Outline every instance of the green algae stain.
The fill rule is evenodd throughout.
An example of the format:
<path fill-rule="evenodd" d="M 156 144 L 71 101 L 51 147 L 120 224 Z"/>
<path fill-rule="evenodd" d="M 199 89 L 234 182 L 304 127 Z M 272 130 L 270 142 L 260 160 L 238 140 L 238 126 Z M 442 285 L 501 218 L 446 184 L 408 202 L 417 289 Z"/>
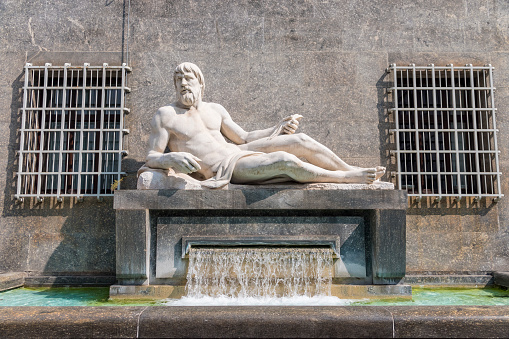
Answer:
<path fill-rule="evenodd" d="M 412 287 L 412 300 L 403 299 L 370 300 L 357 302 L 351 305 L 393 306 L 427 306 L 464 305 L 509 306 L 509 291 L 497 287 L 477 288 L 426 288 Z"/>

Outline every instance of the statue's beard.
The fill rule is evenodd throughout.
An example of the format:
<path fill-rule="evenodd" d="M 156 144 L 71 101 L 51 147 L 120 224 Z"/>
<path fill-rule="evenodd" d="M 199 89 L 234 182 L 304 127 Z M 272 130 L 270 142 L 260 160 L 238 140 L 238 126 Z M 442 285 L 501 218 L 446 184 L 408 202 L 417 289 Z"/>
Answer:
<path fill-rule="evenodd" d="M 179 99 L 182 104 L 189 107 L 192 106 L 194 106 L 197 102 L 199 98 L 199 93 L 196 92 L 191 89 L 188 91 L 184 93 L 186 94 L 179 93 Z"/>

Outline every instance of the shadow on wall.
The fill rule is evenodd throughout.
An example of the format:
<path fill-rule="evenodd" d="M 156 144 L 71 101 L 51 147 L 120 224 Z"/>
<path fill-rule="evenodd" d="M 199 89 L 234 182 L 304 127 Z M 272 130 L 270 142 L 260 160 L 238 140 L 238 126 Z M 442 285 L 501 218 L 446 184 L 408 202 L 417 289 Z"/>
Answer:
<path fill-rule="evenodd" d="M 381 165 L 386 167 L 386 173 L 382 178 L 383 181 L 393 182 L 391 175 L 391 171 L 395 171 L 395 166 L 392 162 L 390 151 L 394 146 L 389 135 L 390 124 L 389 117 L 387 113 L 390 105 L 387 89 L 391 86 L 391 82 L 388 82 L 387 73 L 384 73 L 378 80 L 376 84 L 378 101 L 377 108 L 379 120 L 378 126 L 379 132 L 379 141 L 380 161 Z"/>
<path fill-rule="evenodd" d="M 95 197 L 86 197 L 81 204 L 74 198 L 64 198 L 63 203 L 58 203 L 55 198 L 46 198 L 40 203 L 34 198 L 25 198 L 23 203 L 17 203 L 15 199 L 17 181 L 16 174 L 18 169 L 19 129 L 21 125 L 24 73 L 20 73 L 12 83 L 11 111 L 7 151 L 7 165 L 4 170 L 6 183 L 4 188 L 2 212 L 2 227 L 0 227 L 0 271 L 28 271 L 36 274 L 59 275 L 115 275 L 115 214 L 112 197 L 106 197 L 101 204 Z M 127 158 L 122 165 L 128 176 L 122 183 L 123 187 L 136 188 L 136 171 L 143 163 Z"/>

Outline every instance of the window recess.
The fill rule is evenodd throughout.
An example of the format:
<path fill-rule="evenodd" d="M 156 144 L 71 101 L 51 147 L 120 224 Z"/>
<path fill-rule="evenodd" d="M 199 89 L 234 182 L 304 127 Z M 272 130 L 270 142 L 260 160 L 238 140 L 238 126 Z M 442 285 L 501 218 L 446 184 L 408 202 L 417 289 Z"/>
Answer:
<path fill-rule="evenodd" d="M 439 67 L 434 65 L 422 66 L 398 66 L 392 63 L 387 70 L 390 74 L 392 86 L 389 90 L 392 95 L 393 108 L 388 109 L 392 116 L 393 127 L 390 131 L 396 148 L 390 152 L 395 156 L 397 167 L 396 176 L 398 189 L 406 190 L 409 196 L 422 197 L 432 196 L 439 200 L 443 197 L 455 197 L 459 200 L 463 197 L 492 197 L 496 200 L 501 199 L 499 156 L 497 141 L 496 110 L 494 102 L 493 69 L 492 65 L 478 66 L 466 65 L 461 67 L 450 65 Z"/>
<path fill-rule="evenodd" d="M 25 77 L 23 91 L 23 107 L 21 113 L 21 126 L 19 134 L 19 144 L 16 199 L 27 197 L 36 197 L 39 201 L 46 197 L 57 197 L 59 202 L 64 197 L 76 197 L 80 199 L 86 196 L 95 196 L 100 200 L 105 196 L 113 195 L 112 185 L 120 183 L 121 177 L 125 175 L 121 170 L 121 157 L 127 154 L 123 144 L 123 135 L 129 132 L 124 127 L 124 115 L 130 111 L 125 107 L 125 93 L 130 91 L 126 84 L 126 74 L 131 69 L 125 64 L 118 66 L 92 66 L 88 64 L 81 66 L 72 66 L 68 64 L 59 67 L 48 63 L 43 66 L 37 66 L 27 63 L 25 67 Z"/>

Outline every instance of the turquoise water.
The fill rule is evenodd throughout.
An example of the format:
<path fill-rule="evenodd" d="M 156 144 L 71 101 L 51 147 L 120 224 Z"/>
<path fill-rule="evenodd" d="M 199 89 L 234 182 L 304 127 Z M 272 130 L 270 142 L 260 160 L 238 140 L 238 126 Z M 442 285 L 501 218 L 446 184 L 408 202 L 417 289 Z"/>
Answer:
<path fill-rule="evenodd" d="M 64 287 L 56 288 L 21 288 L 0 292 L 0 306 L 143 306 L 156 304 L 152 301 L 128 300 L 109 300 L 109 287 L 88 287 L 84 288 Z"/>
<path fill-rule="evenodd" d="M 509 291 L 494 287 L 478 289 L 454 288 L 420 288 L 412 287 L 412 300 L 396 299 L 388 300 L 375 300 L 356 302 L 355 305 L 393 306 L 420 306 L 429 305 L 433 306 L 444 305 L 474 305 L 497 306 L 509 306 Z"/>
<path fill-rule="evenodd" d="M 166 301 L 120 300 L 109 300 L 109 288 L 96 288 L 92 287 L 84 288 L 74 288 L 21 288 L 0 292 L 0 306 L 133 306 L 164 305 Z M 413 288 L 413 300 L 379 300 L 359 301 L 348 304 L 355 305 L 403 306 L 408 305 L 416 306 L 423 305 L 486 305 L 509 306 L 509 292 L 495 287 L 480 289 L 434 288 Z"/>

